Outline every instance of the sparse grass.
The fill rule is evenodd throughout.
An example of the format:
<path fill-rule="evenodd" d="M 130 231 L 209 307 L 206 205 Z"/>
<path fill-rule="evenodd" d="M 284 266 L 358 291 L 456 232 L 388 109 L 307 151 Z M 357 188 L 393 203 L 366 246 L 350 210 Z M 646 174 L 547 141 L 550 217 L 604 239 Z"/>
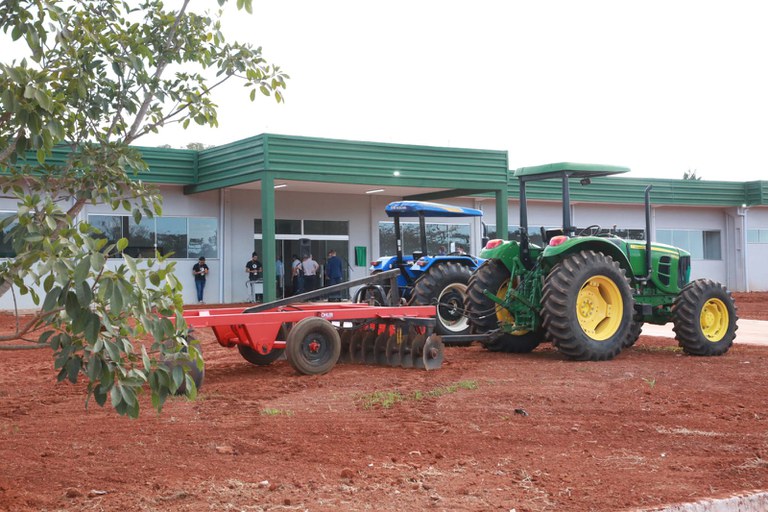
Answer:
<path fill-rule="evenodd" d="M 293 412 L 289 410 L 285 410 L 273 408 L 265 408 L 260 411 L 261 415 L 270 416 L 292 416 Z"/>
<path fill-rule="evenodd" d="M 663 352 L 682 353 L 682 348 L 678 346 L 654 346 L 638 345 L 634 345 L 632 348 L 637 351 L 642 352 L 647 352 L 651 353 L 658 352 Z"/>
<path fill-rule="evenodd" d="M 478 389 L 477 381 L 467 380 L 439 387 L 426 391 L 417 390 L 409 394 L 405 395 L 398 391 L 378 391 L 363 395 L 359 399 L 364 409 L 370 409 L 376 407 L 387 409 L 392 407 L 398 403 L 409 400 L 414 401 L 420 401 L 429 398 L 437 398 L 445 395 L 454 393 L 462 389 L 469 390 Z"/>
<path fill-rule="evenodd" d="M 653 389 L 656 383 L 656 379 L 654 378 L 643 378 L 642 380 L 652 389 Z"/>
<path fill-rule="evenodd" d="M 759 469 L 768 468 L 768 460 L 758 457 L 750 459 L 745 462 L 737 467 L 740 469 Z"/>

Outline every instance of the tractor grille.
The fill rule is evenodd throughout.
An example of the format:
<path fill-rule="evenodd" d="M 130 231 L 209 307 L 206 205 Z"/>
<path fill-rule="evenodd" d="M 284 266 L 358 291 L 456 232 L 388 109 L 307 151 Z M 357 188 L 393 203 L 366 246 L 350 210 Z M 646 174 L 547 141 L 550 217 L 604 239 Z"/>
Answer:
<path fill-rule="evenodd" d="M 665 286 L 669 285 L 671 278 L 671 256 L 663 256 L 659 258 L 658 271 L 658 278 L 660 283 Z"/>
<path fill-rule="evenodd" d="M 690 256 L 680 256 L 678 264 L 678 286 L 681 288 L 687 284 L 689 278 L 690 268 Z"/>

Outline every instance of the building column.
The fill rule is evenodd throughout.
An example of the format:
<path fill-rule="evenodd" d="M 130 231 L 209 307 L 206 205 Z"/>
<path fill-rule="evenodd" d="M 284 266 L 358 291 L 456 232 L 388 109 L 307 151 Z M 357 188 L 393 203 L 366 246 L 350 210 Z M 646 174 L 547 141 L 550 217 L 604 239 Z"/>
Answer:
<path fill-rule="evenodd" d="M 267 302 L 276 300 L 276 271 L 275 267 L 276 259 L 275 230 L 275 203 L 274 180 L 272 173 L 268 172 L 263 172 L 261 182 L 261 206 L 262 228 L 262 255 L 261 255 L 263 267 L 263 301 Z"/>
<path fill-rule="evenodd" d="M 506 240 L 508 237 L 508 191 L 505 185 L 504 189 L 496 190 L 495 195 L 496 219 L 496 229 L 497 237 Z"/>

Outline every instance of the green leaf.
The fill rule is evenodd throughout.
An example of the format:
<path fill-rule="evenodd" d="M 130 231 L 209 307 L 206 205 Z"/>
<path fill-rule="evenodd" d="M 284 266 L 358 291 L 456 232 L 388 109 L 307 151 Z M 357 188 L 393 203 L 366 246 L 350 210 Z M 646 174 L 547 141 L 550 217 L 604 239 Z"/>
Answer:
<path fill-rule="evenodd" d="M 119 252 L 123 252 L 128 245 L 128 239 L 126 238 L 120 238 L 117 242 L 117 248 Z"/>
<path fill-rule="evenodd" d="M 90 258 L 84 258 L 78 263 L 75 269 L 73 279 L 76 284 L 85 283 L 89 273 L 90 269 Z"/>

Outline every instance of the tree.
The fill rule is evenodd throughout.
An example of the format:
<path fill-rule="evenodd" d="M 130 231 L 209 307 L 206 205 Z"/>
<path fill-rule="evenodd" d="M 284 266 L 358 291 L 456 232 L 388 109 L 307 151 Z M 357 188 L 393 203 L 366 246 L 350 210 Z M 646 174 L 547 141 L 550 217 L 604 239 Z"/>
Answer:
<path fill-rule="evenodd" d="M 697 171 L 696 169 L 692 170 L 688 169 L 690 170 L 684 172 L 683 179 L 684 180 L 691 180 L 695 181 L 700 180 L 702 178 L 696 175 Z"/>
<path fill-rule="evenodd" d="M 226 41 L 220 30 L 222 0 L 215 14 L 193 12 L 186 0 L 173 12 L 159 0 L 132 3 L 113 0 L 4 0 L 0 5 L 0 30 L 28 50 L 29 57 L 0 65 L 0 189 L 4 197 L 15 200 L 19 211 L 0 220 L 0 229 L 10 235 L 15 256 L 0 264 L 0 294 L 29 294 L 40 309 L 31 320 L 22 321 L 17 311 L 16 331 L 0 337 L 0 349 L 51 347 L 59 380 L 88 380 L 88 395 L 104 406 L 108 397 L 118 414 L 139 415 L 138 393 L 149 387 L 153 406 L 159 411 L 168 396 L 181 390 L 193 398 L 197 389 L 185 368 L 190 361 L 202 369 L 202 357 L 182 318 L 181 286 L 173 275 L 174 263 L 159 255 L 145 260 L 123 254 L 120 265 L 107 265 L 109 258 L 119 257 L 129 244 L 125 238 L 111 245 L 96 229 L 78 216 L 85 204 L 103 204 L 130 212 L 136 221 L 162 213 L 159 191 L 139 180 L 148 167 L 130 143 L 171 123 L 217 126 L 217 107 L 211 95 L 220 84 L 240 77 L 253 100 L 258 91 L 281 102 L 288 76 L 265 60 L 259 47 Z M 237 8 L 251 12 L 251 0 L 237 0 Z"/>

